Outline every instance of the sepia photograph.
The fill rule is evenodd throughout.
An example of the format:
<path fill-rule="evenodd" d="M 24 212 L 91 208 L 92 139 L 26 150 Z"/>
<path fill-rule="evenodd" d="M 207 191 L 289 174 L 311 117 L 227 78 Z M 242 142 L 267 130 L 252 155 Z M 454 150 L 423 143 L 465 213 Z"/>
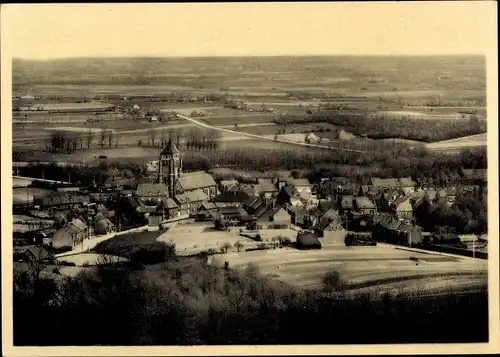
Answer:
<path fill-rule="evenodd" d="M 219 353 L 327 353 L 350 345 L 350 353 L 403 351 L 405 345 L 420 353 L 424 345 L 451 351 L 498 352 L 498 146 L 496 1 L 425 2 L 80 4 L 2 5 L 2 302 L 4 355 L 100 354 L 87 348 L 122 346 L 105 354 L 147 353 L 145 347 L 201 346 L 196 354 L 217 354 L 216 346 L 241 347 Z"/>

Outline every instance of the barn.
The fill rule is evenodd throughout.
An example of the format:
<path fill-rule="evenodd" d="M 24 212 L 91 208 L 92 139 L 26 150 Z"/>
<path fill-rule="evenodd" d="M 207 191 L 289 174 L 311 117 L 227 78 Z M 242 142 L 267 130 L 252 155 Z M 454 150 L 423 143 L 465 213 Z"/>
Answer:
<path fill-rule="evenodd" d="M 321 243 L 317 237 L 313 234 L 309 233 L 300 233 L 297 235 L 296 246 L 299 249 L 321 249 Z"/>

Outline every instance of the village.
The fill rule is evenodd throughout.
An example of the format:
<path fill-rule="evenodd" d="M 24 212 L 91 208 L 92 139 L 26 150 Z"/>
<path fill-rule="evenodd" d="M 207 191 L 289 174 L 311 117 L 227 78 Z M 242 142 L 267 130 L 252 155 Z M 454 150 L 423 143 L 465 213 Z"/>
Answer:
<path fill-rule="evenodd" d="M 147 176 L 134 178 L 129 172 L 126 177 L 116 176 L 108 177 L 104 184 L 91 187 L 81 187 L 68 184 L 52 184 L 53 189 L 14 205 L 14 254 L 19 261 L 25 259 L 25 254 L 34 255 L 33 249 L 43 249 L 45 257 L 76 254 L 91 250 L 96 244 L 128 230 L 162 231 L 156 241 L 175 243 L 177 255 L 209 254 L 272 249 L 285 246 L 300 249 L 319 249 L 323 247 L 374 246 L 381 243 L 439 251 L 468 256 L 487 258 L 487 234 L 458 234 L 451 232 L 425 230 L 419 223 L 422 219 L 421 209 L 438 206 L 453 208 L 457 196 L 478 195 L 486 201 L 485 170 L 463 170 L 462 184 L 448 187 L 434 187 L 428 184 L 420 184 L 409 177 L 389 179 L 371 178 L 371 184 L 365 185 L 346 177 L 326 177 L 311 183 L 307 178 L 279 177 L 242 182 L 235 180 L 222 180 L 217 182 L 209 172 L 183 172 L 182 154 L 170 138 L 157 161 L 147 163 Z M 36 181 L 28 181 L 21 185 L 36 185 Z"/>

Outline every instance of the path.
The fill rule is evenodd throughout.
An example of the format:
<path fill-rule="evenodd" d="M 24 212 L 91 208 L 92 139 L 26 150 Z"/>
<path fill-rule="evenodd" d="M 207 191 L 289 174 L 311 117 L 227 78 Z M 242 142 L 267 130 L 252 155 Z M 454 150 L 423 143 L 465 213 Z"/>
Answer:
<path fill-rule="evenodd" d="M 191 122 L 196 125 L 202 127 L 232 134 L 235 134 L 246 137 L 283 143 L 297 145 L 297 146 L 312 147 L 334 150 L 341 150 L 351 152 L 355 152 L 362 153 L 365 151 L 334 147 L 330 147 L 322 145 L 315 144 L 301 143 L 299 142 L 280 139 L 269 138 L 269 137 L 253 134 L 235 131 L 220 127 L 213 126 L 202 122 L 187 116 L 177 113 L 177 117 L 184 119 Z"/>
<path fill-rule="evenodd" d="M 99 236 L 95 236 L 94 238 L 84 240 L 83 242 L 73 247 L 74 248 L 70 251 L 54 255 L 56 258 L 78 254 L 89 251 L 102 242 L 110 239 L 116 236 L 136 232 L 147 230 L 148 226 L 142 226 L 140 227 L 134 228 L 127 230 L 119 232 L 115 232 L 104 235 Z"/>

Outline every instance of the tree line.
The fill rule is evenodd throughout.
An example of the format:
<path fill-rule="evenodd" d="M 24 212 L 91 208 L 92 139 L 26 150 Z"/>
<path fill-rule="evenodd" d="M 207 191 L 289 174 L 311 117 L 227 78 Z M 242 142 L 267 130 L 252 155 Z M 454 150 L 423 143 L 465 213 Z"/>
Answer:
<path fill-rule="evenodd" d="M 291 149 L 233 148 L 222 150 L 212 150 L 181 152 L 183 156 L 183 163 L 185 171 L 208 170 L 217 167 L 233 167 L 244 170 L 255 171 L 264 171 L 281 169 L 292 170 L 306 170 L 311 181 L 317 181 L 322 177 L 340 176 L 353 178 L 364 183 L 369 183 L 371 177 L 389 178 L 394 177 L 411 177 L 423 184 L 443 186 L 463 182 L 463 169 L 485 169 L 487 165 L 486 149 L 464 150 L 458 155 L 429 152 L 422 148 L 412 149 L 403 144 L 374 142 L 370 150 L 362 153 L 341 151 L 331 151 L 326 149 L 296 148 Z M 110 167 L 128 168 L 137 173 L 145 171 L 142 166 L 128 162 L 109 162 L 105 167 L 77 167 L 53 165 L 48 169 L 44 165 L 35 163 L 27 167 L 19 167 L 20 175 L 39 178 L 44 167 L 45 178 L 58 181 L 66 181 L 69 172 L 74 181 L 92 182 L 93 178 L 105 179 Z"/>
<path fill-rule="evenodd" d="M 473 116 L 468 120 L 452 120 L 440 119 L 412 118 L 402 115 L 398 117 L 390 117 L 382 115 L 370 115 L 367 113 L 354 113 L 342 112 L 342 110 L 323 110 L 300 116 L 296 115 L 292 116 L 281 117 L 273 120 L 276 124 L 284 125 L 282 121 L 286 120 L 286 125 L 320 122 L 328 123 L 342 128 L 356 135 L 373 139 L 396 138 L 428 142 L 432 142 L 451 139 L 466 136 L 478 134 L 486 132 L 486 122 L 478 120 L 477 116 Z"/>
<path fill-rule="evenodd" d="M 110 148 L 119 146 L 119 138 L 112 129 L 102 128 L 96 132 L 89 128 L 84 134 L 78 134 L 68 131 L 61 131 L 61 130 L 52 132 L 49 138 L 47 138 L 46 145 L 47 151 L 55 153 L 63 153 L 70 154 L 79 149 L 81 150 L 85 148 L 89 149 L 93 143 L 97 141 L 98 146 L 102 149 L 106 147 Z"/>
<path fill-rule="evenodd" d="M 230 344 L 320 344 L 485 342 L 488 338 L 488 302 L 486 289 L 476 293 L 448 294 L 432 297 L 408 293 L 385 294 L 379 298 L 365 294 L 348 298 L 343 292 L 347 287 L 333 274 L 324 277 L 323 288 L 305 291 L 283 284 L 261 275 L 257 268 L 251 266 L 243 271 L 213 267 L 201 261 L 186 265 L 182 260 L 163 263 L 160 269 L 146 266 L 138 269 L 102 267 L 81 273 L 74 278 L 64 278 L 59 282 L 42 277 L 35 282 L 29 271 L 17 271 L 14 277 L 14 344 L 19 346 L 34 345 L 201 345 Z"/>

